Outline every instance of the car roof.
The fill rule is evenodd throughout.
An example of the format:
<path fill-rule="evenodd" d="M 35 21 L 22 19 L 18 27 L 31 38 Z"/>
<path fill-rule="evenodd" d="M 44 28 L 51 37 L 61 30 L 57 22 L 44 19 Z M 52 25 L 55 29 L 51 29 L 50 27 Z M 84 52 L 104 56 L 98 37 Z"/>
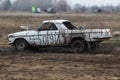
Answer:
<path fill-rule="evenodd" d="M 47 20 L 43 21 L 43 23 L 50 22 L 54 23 L 58 23 L 69 22 L 68 20 Z"/>

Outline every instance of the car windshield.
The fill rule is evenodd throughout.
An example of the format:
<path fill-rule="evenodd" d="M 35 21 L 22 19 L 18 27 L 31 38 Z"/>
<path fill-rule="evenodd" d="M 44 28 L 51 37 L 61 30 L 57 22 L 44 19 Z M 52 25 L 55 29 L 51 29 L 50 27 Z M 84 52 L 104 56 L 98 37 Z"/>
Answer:
<path fill-rule="evenodd" d="M 41 25 L 38 29 L 38 31 L 41 30 L 39 31 L 43 30 L 41 31 L 48 30 L 58 30 L 55 24 L 53 23 L 47 22 L 49 23 L 45 23 Z"/>
<path fill-rule="evenodd" d="M 71 30 L 76 29 L 76 27 L 72 24 L 70 23 L 72 22 L 63 22 L 63 23 L 67 28 Z"/>

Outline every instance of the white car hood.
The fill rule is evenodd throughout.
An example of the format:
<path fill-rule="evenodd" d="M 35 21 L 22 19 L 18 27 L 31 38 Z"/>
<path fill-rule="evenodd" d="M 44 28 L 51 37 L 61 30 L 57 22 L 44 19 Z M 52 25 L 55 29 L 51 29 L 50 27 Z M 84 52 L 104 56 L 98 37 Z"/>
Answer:
<path fill-rule="evenodd" d="M 29 31 L 23 31 L 10 34 L 10 35 L 17 36 L 22 36 L 29 35 L 33 34 L 34 35 L 36 31 L 35 30 L 31 30 Z"/>

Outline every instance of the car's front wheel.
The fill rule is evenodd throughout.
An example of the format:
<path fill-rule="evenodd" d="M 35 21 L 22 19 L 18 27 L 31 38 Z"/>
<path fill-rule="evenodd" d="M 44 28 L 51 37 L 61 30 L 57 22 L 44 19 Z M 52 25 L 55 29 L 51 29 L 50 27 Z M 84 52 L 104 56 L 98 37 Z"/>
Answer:
<path fill-rule="evenodd" d="M 15 47 L 16 49 L 21 51 L 27 49 L 28 47 L 28 43 L 23 39 L 19 39 L 15 41 Z"/>

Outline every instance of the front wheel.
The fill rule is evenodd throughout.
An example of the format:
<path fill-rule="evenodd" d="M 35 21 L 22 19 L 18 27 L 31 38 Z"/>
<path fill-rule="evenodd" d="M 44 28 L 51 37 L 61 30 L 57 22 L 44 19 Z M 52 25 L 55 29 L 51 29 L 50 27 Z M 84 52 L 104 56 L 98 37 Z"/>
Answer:
<path fill-rule="evenodd" d="M 15 47 L 16 49 L 21 51 L 27 49 L 28 47 L 28 43 L 23 39 L 17 39 L 19 40 L 15 41 Z"/>
<path fill-rule="evenodd" d="M 73 49 L 74 53 L 80 53 L 84 51 L 84 46 L 85 46 L 83 42 L 84 41 L 77 40 L 75 41 L 71 44 L 71 48 Z"/>

